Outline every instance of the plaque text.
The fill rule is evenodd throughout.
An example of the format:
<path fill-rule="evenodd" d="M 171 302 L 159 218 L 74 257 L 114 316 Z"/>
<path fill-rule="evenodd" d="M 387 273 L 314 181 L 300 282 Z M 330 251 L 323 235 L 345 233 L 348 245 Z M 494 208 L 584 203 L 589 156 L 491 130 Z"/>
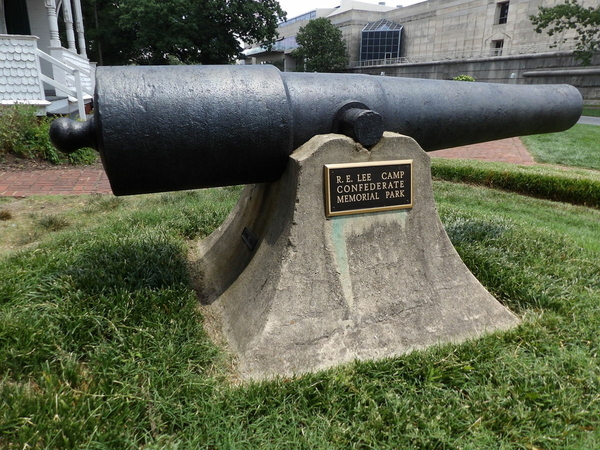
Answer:
<path fill-rule="evenodd" d="M 324 167 L 326 216 L 331 216 L 409 208 L 412 208 L 412 160 L 402 160 L 400 161 L 384 161 L 372 163 L 331 164 Z"/>

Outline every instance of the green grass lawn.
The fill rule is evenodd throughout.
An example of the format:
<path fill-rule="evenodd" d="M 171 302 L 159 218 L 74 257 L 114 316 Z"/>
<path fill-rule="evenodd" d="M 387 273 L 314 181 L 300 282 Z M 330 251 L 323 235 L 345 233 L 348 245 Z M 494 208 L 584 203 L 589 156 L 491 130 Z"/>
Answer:
<path fill-rule="evenodd" d="M 570 129 L 560 133 L 553 133 L 540 135 L 526 136 L 521 138 L 523 142 L 532 154 L 536 162 L 541 163 L 587 168 L 596 170 L 600 170 L 600 126 L 577 124 Z"/>
<path fill-rule="evenodd" d="M 4 199 L 0 206 L 11 217 L 0 222 L 0 241 L 7 242 L 0 259 L 0 448 L 63 448 L 350 449 L 600 449 L 600 307 L 600 251 L 598 241 L 600 211 L 454 183 L 436 182 L 434 187 L 441 216 L 451 238 L 468 267 L 493 294 L 522 318 L 522 325 L 513 330 L 458 345 L 450 345 L 376 362 L 358 362 L 315 374 L 240 385 L 231 381 L 230 357 L 208 339 L 190 278 L 187 256 L 190 246 L 217 227 L 234 203 L 240 190 L 233 188 L 117 199 L 110 197 Z"/>
<path fill-rule="evenodd" d="M 600 107 L 584 107 L 582 115 L 585 116 L 600 117 Z"/>

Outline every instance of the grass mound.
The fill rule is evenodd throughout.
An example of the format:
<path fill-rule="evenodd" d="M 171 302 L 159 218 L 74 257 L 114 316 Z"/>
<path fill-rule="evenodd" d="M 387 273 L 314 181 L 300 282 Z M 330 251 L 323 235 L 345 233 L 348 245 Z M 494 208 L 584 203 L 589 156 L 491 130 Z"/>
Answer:
<path fill-rule="evenodd" d="M 524 319 L 519 328 L 459 345 L 448 345 L 376 362 L 358 362 L 315 374 L 244 385 L 230 384 L 226 355 L 205 334 L 187 266 L 188 247 L 219 224 L 234 204 L 238 190 L 221 189 L 149 196 L 113 201 L 98 196 L 71 206 L 66 227 L 44 231 L 34 243 L 0 256 L 0 409 L 0 448 L 240 448 L 333 449 L 364 448 L 447 449 L 598 448 L 600 444 L 600 338 L 598 334 L 600 285 L 599 246 L 600 211 L 486 189 L 436 181 L 435 191 L 441 217 L 461 257 L 489 290 Z M 34 199 L 3 201 L 3 208 L 10 210 L 12 203 Z M 4 225 L 21 219 L 18 212 Z M 42 227 L 35 220 L 27 226 Z"/>
<path fill-rule="evenodd" d="M 468 183 L 507 190 L 526 195 L 558 201 L 598 208 L 600 204 L 600 172 L 580 169 L 565 170 L 558 168 L 542 166 L 517 166 L 512 164 L 476 161 L 470 160 L 455 160 L 440 158 L 432 158 L 432 175 L 434 179 Z"/>

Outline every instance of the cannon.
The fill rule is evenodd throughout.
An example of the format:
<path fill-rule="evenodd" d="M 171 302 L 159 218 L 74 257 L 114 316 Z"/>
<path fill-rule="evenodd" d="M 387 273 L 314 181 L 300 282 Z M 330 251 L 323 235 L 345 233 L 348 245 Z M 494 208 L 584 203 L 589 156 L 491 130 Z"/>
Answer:
<path fill-rule="evenodd" d="M 366 147 L 376 145 L 385 130 L 396 132 L 413 137 L 425 151 L 447 148 L 516 136 L 562 131 L 576 124 L 582 110 L 582 97 L 574 87 L 567 85 L 511 85 L 386 77 L 355 74 L 284 73 L 271 66 L 163 66 L 159 67 L 98 67 L 93 117 L 87 123 L 58 118 L 53 124 L 50 133 L 56 148 L 68 152 L 87 145 L 98 150 L 114 193 L 124 195 L 276 181 L 284 172 L 290 153 L 316 135 L 332 133 L 346 134 Z"/>

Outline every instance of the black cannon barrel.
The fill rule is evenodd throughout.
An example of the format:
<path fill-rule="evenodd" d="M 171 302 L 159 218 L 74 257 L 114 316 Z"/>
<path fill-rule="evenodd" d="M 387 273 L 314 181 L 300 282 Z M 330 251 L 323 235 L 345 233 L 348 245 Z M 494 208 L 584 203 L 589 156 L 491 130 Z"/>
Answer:
<path fill-rule="evenodd" d="M 99 67 L 97 73 L 94 119 L 83 125 L 59 120 L 52 125 L 51 136 L 57 147 L 69 151 L 83 145 L 93 146 L 99 151 L 114 193 L 121 195 L 275 181 L 282 175 L 290 153 L 316 135 L 337 132 L 349 134 L 367 146 L 376 143 L 383 130 L 398 132 L 412 137 L 427 151 L 517 136 L 566 130 L 576 123 L 582 111 L 582 97 L 574 87 L 567 85 L 510 85 L 386 77 L 352 74 L 284 73 L 271 66 L 161 66 L 157 67 Z"/>

